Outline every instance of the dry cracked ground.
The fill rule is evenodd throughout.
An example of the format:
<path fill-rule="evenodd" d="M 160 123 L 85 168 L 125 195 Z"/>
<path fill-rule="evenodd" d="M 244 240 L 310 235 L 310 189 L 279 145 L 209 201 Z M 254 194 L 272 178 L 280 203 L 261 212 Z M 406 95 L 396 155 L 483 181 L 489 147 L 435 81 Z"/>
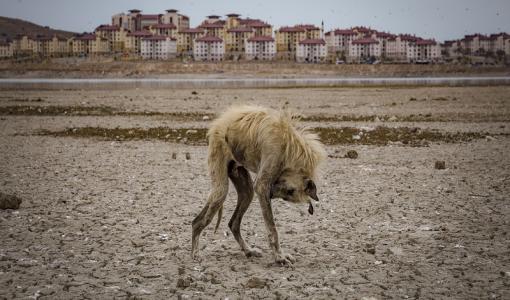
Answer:
<path fill-rule="evenodd" d="M 129 89 L 109 88 L 17 90 L 1 90 L 0 98 L 0 194 L 22 198 L 20 209 L 0 209 L 0 299 L 65 299 L 73 298 L 96 299 L 241 298 L 310 299 L 510 299 L 510 86 L 489 87 L 300 88 L 296 89 Z M 245 258 L 228 229 L 228 220 L 234 209 L 236 196 L 232 187 L 227 200 L 222 224 L 216 235 L 211 226 L 204 231 L 198 261 L 190 258 L 191 221 L 204 204 L 209 189 L 203 133 L 214 116 L 230 105 L 241 103 L 256 104 L 278 108 L 285 106 L 302 114 L 301 123 L 319 132 L 327 146 L 329 157 L 323 169 L 319 187 L 320 201 L 313 216 L 308 215 L 306 206 L 294 206 L 277 199 L 273 202 L 282 248 L 298 259 L 291 268 L 273 265 L 258 201 L 254 201 L 244 219 L 242 231 L 248 242 L 264 251 L 261 258 Z M 358 153 L 356 160 L 344 157 L 350 149 Z M 435 169 L 435 161 L 445 161 L 445 169 Z"/>

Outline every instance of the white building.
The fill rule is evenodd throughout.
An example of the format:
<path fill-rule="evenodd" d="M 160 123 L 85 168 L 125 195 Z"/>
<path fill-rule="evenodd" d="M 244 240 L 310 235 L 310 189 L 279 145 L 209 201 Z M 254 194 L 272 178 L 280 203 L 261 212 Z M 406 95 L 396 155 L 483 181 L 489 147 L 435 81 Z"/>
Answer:
<path fill-rule="evenodd" d="M 274 38 L 267 36 L 256 36 L 247 39 L 245 48 L 246 54 L 246 60 L 273 60 L 276 56 L 276 44 Z"/>
<path fill-rule="evenodd" d="M 349 60 L 357 62 L 363 62 L 369 59 L 374 58 L 380 58 L 381 54 L 381 47 L 380 42 L 372 38 L 361 38 L 351 42 L 349 53 Z"/>
<path fill-rule="evenodd" d="M 225 47 L 223 39 L 213 36 L 205 36 L 196 39 L 194 45 L 193 49 L 194 59 L 197 61 L 219 61 L 224 59 L 225 51 Z"/>
<path fill-rule="evenodd" d="M 141 55 L 143 59 L 165 60 L 176 57 L 177 51 L 177 40 L 174 38 L 166 36 L 153 36 L 151 37 L 143 38 L 141 41 Z"/>
<path fill-rule="evenodd" d="M 324 39 L 306 39 L 299 42 L 298 45 L 296 55 L 296 59 L 298 62 L 302 62 L 317 63 L 325 61 L 327 56 L 327 50 L 326 43 Z"/>
<path fill-rule="evenodd" d="M 408 61 L 421 62 L 434 62 L 440 59 L 441 55 L 441 49 L 439 44 L 435 40 L 430 40 L 420 39 L 415 43 L 414 47 L 416 47 L 415 57 L 408 57 Z"/>
<path fill-rule="evenodd" d="M 338 58 L 343 56 L 347 57 L 349 52 L 351 42 L 356 39 L 358 34 L 350 29 L 336 29 L 336 30 L 325 33 L 325 39 L 327 44 L 328 52 L 332 55 L 336 55 Z"/>

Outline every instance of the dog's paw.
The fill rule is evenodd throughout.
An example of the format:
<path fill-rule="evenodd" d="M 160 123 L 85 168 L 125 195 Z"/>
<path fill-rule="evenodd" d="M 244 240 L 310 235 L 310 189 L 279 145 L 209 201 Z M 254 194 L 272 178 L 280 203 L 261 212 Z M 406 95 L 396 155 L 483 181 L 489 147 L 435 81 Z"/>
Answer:
<path fill-rule="evenodd" d="M 250 258 L 251 257 L 262 257 L 262 253 L 258 250 L 254 248 L 248 248 L 245 252 L 246 257 Z"/>
<path fill-rule="evenodd" d="M 275 262 L 280 265 L 283 266 L 291 266 L 294 262 L 295 264 L 296 260 L 292 255 L 284 253 L 280 253 L 276 255 L 276 257 Z"/>

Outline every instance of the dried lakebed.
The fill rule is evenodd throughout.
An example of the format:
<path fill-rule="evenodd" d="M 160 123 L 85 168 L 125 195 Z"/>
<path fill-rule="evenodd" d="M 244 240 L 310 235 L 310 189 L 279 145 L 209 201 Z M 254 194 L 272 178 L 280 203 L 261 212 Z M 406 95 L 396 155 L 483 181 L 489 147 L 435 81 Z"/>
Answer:
<path fill-rule="evenodd" d="M 437 130 L 403 127 L 393 128 L 381 126 L 360 128 L 350 127 L 329 128 L 325 127 L 317 127 L 309 129 L 318 134 L 322 142 L 327 145 L 357 144 L 362 145 L 387 145 L 391 143 L 397 143 L 402 145 L 417 146 L 428 146 L 430 142 L 445 143 L 452 143 L 467 142 L 489 136 L 489 133 L 473 132 L 445 132 Z M 36 135 L 62 137 L 95 138 L 106 140 L 126 141 L 133 140 L 161 140 L 169 142 L 177 142 L 189 145 L 207 145 L 206 135 L 207 128 L 178 128 L 162 127 L 143 129 L 145 128 L 113 128 L 91 127 L 83 127 L 81 128 L 71 128 L 60 131 L 40 130 L 34 133 Z"/>

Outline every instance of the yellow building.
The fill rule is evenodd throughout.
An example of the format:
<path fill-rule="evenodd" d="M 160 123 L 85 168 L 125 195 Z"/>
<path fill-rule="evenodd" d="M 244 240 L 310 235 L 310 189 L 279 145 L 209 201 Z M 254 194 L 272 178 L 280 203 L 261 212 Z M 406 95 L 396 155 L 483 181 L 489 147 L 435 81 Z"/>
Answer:
<path fill-rule="evenodd" d="M 109 43 L 109 47 L 110 51 L 115 52 L 123 52 L 126 47 L 126 44 L 128 31 L 122 27 L 114 25 L 99 25 L 95 30 L 95 35 L 103 38 L 107 39 Z"/>
<path fill-rule="evenodd" d="M 12 43 L 8 41 L 6 41 L 0 40 L 0 58 L 5 58 L 12 57 L 13 55 L 13 50 Z"/>
<path fill-rule="evenodd" d="M 245 47 L 247 40 L 255 35 L 253 29 L 248 27 L 236 27 L 227 30 L 226 39 L 226 52 L 240 52 L 245 53 Z"/>
<path fill-rule="evenodd" d="M 14 38 L 12 48 L 13 46 L 13 55 L 16 56 L 28 56 L 33 54 L 33 41 L 29 36 L 25 35 L 18 35 L 18 36 Z"/>
<path fill-rule="evenodd" d="M 321 39 L 321 29 L 313 25 L 304 25 L 299 25 L 283 27 L 276 31 L 276 40 L 278 56 L 279 58 L 288 59 L 295 59 L 297 47 L 300 42 L 306 39 Z"/>
<path fill-rule="evenodd" d="M 206 36 L 212 36 L 220 38 L 224 40 L 225 38 L 226 31 L 225 22 L 220 20 L 216 22 L 212 23 L 205 22 L 200 25 L 199 28 L 203 29 Z"/>
<path fill-rule="evenodd" d="M 191 55 L 193 52 L 194 43 L 196 39 L 205 36 L 205 30 L 201 28 L 188 28 L 190 29 L 186 29 L 179 31 L 178 35 L 177 48 L 177 52 L 180 54 L 186 54 Z"/>
<path fill-rule="evenodd" d="M 141 39 L 153 36 L 153 34 L 149 31 L 136 31 L 127 34 L 126 45 L 126 51 L 129 53 L 133 54 L 140 55 L 141 51 Z"/>
<path fill-rule="evenodd" d="M 106 54 L 110 52 L 109 43 L 108 39 L 103 37 L 92 34 L 85 33 L 74 37 L 70 40 L 70 44 L 72 48 L 72 53 L 75 55 L 84 55 L 86 56 L 91 55 L 101 55 Z"/>
<path fill-rule="evenodd" d="M 176 26 L 173 24 L 157 24 L 149 26 L 148 30 L 154 35 L 158 36 L 162 36 L 174 38 L 178 39 L 177 38 L 178 34 L 178 30 Z"/>

